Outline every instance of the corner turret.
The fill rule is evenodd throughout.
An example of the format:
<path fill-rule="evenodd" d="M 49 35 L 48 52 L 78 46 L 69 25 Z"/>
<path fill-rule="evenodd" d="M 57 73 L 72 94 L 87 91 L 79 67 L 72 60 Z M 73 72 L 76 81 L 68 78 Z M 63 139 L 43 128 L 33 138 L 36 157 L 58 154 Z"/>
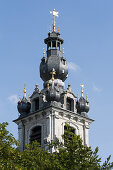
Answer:
<path fill-rule="evenodd" d="M 17 108 L 19 113 L 21 114 L 19 115 L 24 115 L 28 113 L 30 113 L 31 103 L 29 98 L 29 96 L 27 100 L 26 95 L 26 89 L 24 84 L 24 95 L 22 99 L 22 101 L 19 95 L 19 100 L 17 104 Z"/>
<path fill-rule="evenodd" d="M 87 118 L 87 114 L 89 111 L 89 106 L 88 95 L 86 95 L 86 100 L 83 96 L 83 89 L 84 85 L 81 85 L 81 96 L 79 100 L 77 95 L 77 100 L 76 105 L 77 113 L 81 114 L 82 116 L 86 116 Z"/>

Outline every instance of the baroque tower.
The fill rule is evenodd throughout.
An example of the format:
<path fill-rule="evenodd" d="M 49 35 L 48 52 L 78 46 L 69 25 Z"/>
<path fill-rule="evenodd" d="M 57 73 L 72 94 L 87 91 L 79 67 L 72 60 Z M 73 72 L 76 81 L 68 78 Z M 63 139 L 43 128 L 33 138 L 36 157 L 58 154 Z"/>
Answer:
<path fill-rule="evenodd" d="M 40 76 L 44 82 L 43 85 L 43 89 L 40 91 L 37 84 L 33 93 L 30 97 L 26 98 L 26 89 L 24 86 L 24 95 L 22 99 L 20 97 L 17 105 L 19 116 L 14 122 L 18 125 L 18 136 L 20 143 L 20 151 L 24 150 L 26 144 L 28 144 L 35 140 L 37 140 L 41 145 L 44 149 L 51 141 L 55 141 L 58 139 L 63 142 L 62 136 L 66 129 L 65 123 L 67 122 L 72 129 L 72 131 L 78 135 L 80 135 L 83 141 L 84 145 L 89 145 L 89 140 L 88 142 L 89 137 L 88 135 L 90 123 L 92 123 L 93 120 L 89 118 L 87 114 L 89 110 L 89 106 L 88 95 L 85 100 L 83 93 L 83 85 L 81 85 L 81 98 L 75 96 L 69 84 L 67 89 L 64 88 L 64 82 L 68 76 L 68 66 L 66 60 L 64 56 L 64 51 L 61 47 L 64 41 L 60 36 L 59 30 L 56 32 L 55 25 L 55 16 L 58 16 L 58 12 L 54 10 L 51 12 L 53 16 L 53 28 L 51 32 L 49 28 L 48 37 L 43 41 L 47 46 L 47 56 L 45 56 L 45 51 L 43 48 L 43 56 L 41 60 L 40 67 Z"/>

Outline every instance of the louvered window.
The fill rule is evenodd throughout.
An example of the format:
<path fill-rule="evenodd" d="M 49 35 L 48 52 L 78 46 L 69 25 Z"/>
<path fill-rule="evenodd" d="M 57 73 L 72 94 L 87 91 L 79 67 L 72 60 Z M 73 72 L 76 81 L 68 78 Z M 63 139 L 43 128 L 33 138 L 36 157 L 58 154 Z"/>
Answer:
<path fill-rule="evenodd" d="M 69 126 L 69 132 L 67 136 L 67 138 L 69 141 L 72 140 L 72 134 L 74 133 L 75 135 L 75 129 L 74 128 Z M 67 126 L 64 126 L 64 134 L 66 134 L 67 130 Z M 64 144 L 66 142 L 64 139 Z"/>
<path fill-rule="evenodd" d="M 66 109 L 70 111 L 74 111 L 74 100 L 70 98 L 67 98 L 66 105 Z"/>
<path fill-rule="evenodd" d="M 41 126 L 37 126 L 33 128 L 31 132 L 30 139 L 30 143 L 31 143 L 36 140 L 36 141 L 40 143 L 41 146 Z"/>
<path fill-rule="evenodd" d="M 39 98 L 37 98 L 34 100 L 35 104 L 35 111 L 39 110 Z"/>

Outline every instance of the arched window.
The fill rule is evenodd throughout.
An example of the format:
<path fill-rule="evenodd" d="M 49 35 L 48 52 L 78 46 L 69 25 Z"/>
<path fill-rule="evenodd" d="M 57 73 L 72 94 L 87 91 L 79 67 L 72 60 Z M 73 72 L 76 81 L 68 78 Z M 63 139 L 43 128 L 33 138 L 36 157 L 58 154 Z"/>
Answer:
<path fill-rule="evenodd" d="M 39 110 L 39 98 L 35 98 L 37 99 L 34 99 L 34 109 L 35 111 Z"/>
<path fill-rule="evenodd" d="M 74 111 L 74 103 L 73 99 L 67 97 L 66 106 L 67 110 L 72 111 Z"/>
<path fill-rule="evenodd" d="M 41 126 L 38 126 L 34 127 L 31 131 L 30 139 L 30 143 L 31 143 L 36 140 L 36 141 L 40 143 L 41 146 Z"/>
<path fill-rule="evenodd" d="M 72 140 L 72 133 L 74 133 L 75 135 L 76 132 L 74 128 L 70 126 L 69 125 L 69 130 L 68 128 L 69 132 L 71 132 L 68 137 L 68 134 L 67 136 L 68 140 Z M 67 126 L 65 124 L 64 129 L 64 136 L 66 134 L 67 130 Z M 65 144 L 65 140 L 64 138 L 64 142 Z"/>

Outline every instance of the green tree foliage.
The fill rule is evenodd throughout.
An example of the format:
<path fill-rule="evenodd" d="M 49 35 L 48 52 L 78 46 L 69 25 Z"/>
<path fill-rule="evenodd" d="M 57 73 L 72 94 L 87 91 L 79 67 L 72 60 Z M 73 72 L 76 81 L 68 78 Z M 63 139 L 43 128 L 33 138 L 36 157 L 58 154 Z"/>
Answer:
<path fill-rule="evenodd" d="M 0 169 L 7 170 L 105 170 L 110 169 L 113 167 L 113 163 L 110 163 L 110 155 L 107 159 L 103 164 L 104 165 L 100 165 L 101 163 L 101 158 L 99 158 L 98 153 L 98 148 L 96 148 L 94 152 L 92 151 L 91 147 L 84 146 L 80 137 L 72 133 L 68 124 L 66 125 L 67 127 L 67 131 L 66 129 L 64 136 L 63 134 L 64 143 L 59 143 L 58 139 L 57 142 L 53 142 L 48 146 L 48 150 L 47 150 L 45 151 L 41 148 L 37 142 L 35 141 L 31 144 L 26 146 L 25 151 L 21 152 L 17 149 L 19 145 L 18 141 L 16 141 L 12 134 L 9 133 L 6 128 L 8 124 L 7 123 L 3 123 L 1 124 L 0 125 Z M 55 151 L 52 155 L 47 151 L 52 148 L 57 151 Z"/>
<path fill-rule="evenodd" d="M 6 170 L 7 169 L 18 169 L 19 166 L 18 165 L 17 158 L 21 156 L 21 154 L 19 150 L 17 148 L 16 150 L 14 146 L 18 146 L 19 144 L 15 139 L 12 134 L 9 133 L 6 129 L 6 128 L 8 124 L 9 123 L 3 123 L 1 124 L 0 125 L 0 169 Z"/>
<path fill-rule="evenodd" d="M 65 142 L 63 146 L 63 144 L 59 144 L 59 152 L 56 152 L 56 154 L 59 159 L 59 163 L 62 165 L 63 169 L 68 169 L 85 170 L 96 170 L 105 169 L 109 169 L 113 167 L 113 163 L 111 163 L 109 162 L 110 158 L 110 155 L 102 166 L 100 165 L 101 161 L 101 158 L 99 158 L 98 153 L 98 148 L 97 146 L 94 152 L 93 152 L 91 148 L 91 147 L 84 146 L 81 138 L 73 133 L 72 133 L 70 128 L 68 124 L 66 124 L 67 128 L 67 131 L 64 133 L 63 138 Z"/>

